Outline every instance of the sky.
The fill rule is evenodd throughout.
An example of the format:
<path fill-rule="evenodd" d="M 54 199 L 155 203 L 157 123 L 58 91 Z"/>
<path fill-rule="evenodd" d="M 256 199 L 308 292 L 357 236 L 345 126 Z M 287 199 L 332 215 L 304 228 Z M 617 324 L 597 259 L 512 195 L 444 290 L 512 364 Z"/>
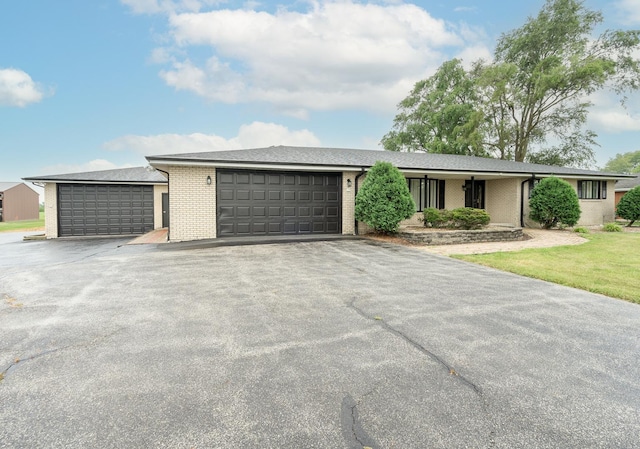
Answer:
<path fill-rule="evenodd" d="M 145 155 L 291 145 L 381 149 L 380 140 L 391 128 L 398 104 L 418 81 L 428 77 L 445 61 L 457 56 L 467 65 L 480 57 L 490 61 L 498 36 L 520 26 L 541 9 L 544 0 L 425 0 L 421 1 L 291 0 L 273 1 L 196 0 L 31 0 L 0 3 L 0 182 L 18 181 L 26 177 L 147 165 Z M 603 93 L 590 98 L 594 103 L 587 125 L 599 135 L 595 156 L 600 167 L 617 153 L 640 150 L 640 94 L 633 95 L 624 110 L 613 96 Z M 584 0 L 587 7 L 603 12 L 605 19 L 602 30 L 640 28 L 640 0 Z"/>

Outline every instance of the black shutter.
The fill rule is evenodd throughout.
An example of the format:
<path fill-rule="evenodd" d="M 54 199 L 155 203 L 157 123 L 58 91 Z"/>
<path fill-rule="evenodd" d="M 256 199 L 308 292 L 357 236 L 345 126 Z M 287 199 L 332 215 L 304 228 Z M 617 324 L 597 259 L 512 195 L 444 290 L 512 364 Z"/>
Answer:
<path fill-rule="evenodd" d="M 438 208 L 441 209 L 445 209 L 445 180 L 439 180 L 438 183 Z"/>

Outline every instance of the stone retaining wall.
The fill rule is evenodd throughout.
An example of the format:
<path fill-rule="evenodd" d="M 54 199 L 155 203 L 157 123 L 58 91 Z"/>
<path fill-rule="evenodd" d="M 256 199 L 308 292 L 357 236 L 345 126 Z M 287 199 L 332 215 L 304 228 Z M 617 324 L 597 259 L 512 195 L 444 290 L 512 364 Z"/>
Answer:
<path fill-rule="evenodd" d="M 399 229 L 398 236 L 412 242 L 421 243 L 429 245 L 443 245 L 488 242 L 511 241 L 523 240 L 524 236 L 522 228 L 510 228 L 506 229 L 491 229 L 469 230 L 425 230 Z"/>

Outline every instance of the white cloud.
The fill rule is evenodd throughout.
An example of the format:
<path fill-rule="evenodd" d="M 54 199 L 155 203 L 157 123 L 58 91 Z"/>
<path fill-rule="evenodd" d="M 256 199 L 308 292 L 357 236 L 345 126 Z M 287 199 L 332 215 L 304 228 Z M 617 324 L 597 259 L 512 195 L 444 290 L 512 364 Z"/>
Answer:
<path fill-rule="evenodd" d="M 218 0 L 120 0 L 122 4 L 127 6 L 136 14 L 155 14 L 164 13 L 189 12 L 195 12 L 199 11 L 204 7 L 214 5 L 221 2 Z"/>
<path fill-rule="evenodd" d="M 268 102 L 286 114 L 304 118 L 310 110 L 326 110 L 356 108 L 387 112 L 395 109 L 397 102 L 405 96 L 416 81 L 430 75 L 446 58 L 445 51 L 448 47 L 463 48 L 465 39 L 442 20 L 434 18 L 425 10 L 413 4 L 362 4 L 347 0 L 310 3 L 309 9 L 301 12 L 281 8 L 273 13 L 242 9 L 172 14 L 168 18 L 175 50 L 189 54 L 189 48 L 209 46 L 214 54 L 206 61 L 200 61 L 194 55 L 183 57 L 169 56 L 166 49 L 155 53 L 152 58 L 169 64 L 160 74 L 167 84 L 179 90 L 191 91 L 210 100 L 228 103 Z M 480 47 L 476 39 L 473 48 L 477 51 Z"/>
<path fill-rule="evenodd" d="M 254 122 L 247 125 L 243 125 L 239 128 L 237 136 L 229 139 L 212 134 L 195 133 L 191 134 L 163 134 L 146 136 L 134 135 L 128 135 L 120 137 L 105 143 L 102 148 L 111 151 L 131 151 L 144 155 L 152 155 L 186 153 L 261 147 L 274 145 L 311 146 L 320 146 L 320 140 L 311 132 L 307 130 L 291 131 L 287 127 L 272 123 Z"/>
<path fill-rule="evenodd" d="M 640 131 L 640 115 L 632 115 L 619 108 L 607 110 L 603 109 L 594 110 L 589 114 L 589 119 L 593 124 L 607 132 L 613 133 L 631 131 Z"/>
<path fill-rule="evenodd" d="M 454 8 L 454 12 L 464 12 L 462 13 L 469 12 L 475 12 L 479 9 L 476 7 L 460 6 Z"/>
<path fill-rule="evenodd" d="M 30 76 L 25 71 L 11 68 L 6 69 L 0 69 L 0 106 L 11 106 L 24 107 L 32 103 L 36 103 L 42 100 L 44 96 L 44 92 L 41 86 L 34 82 Z"/>
<path fill-rule="evenodd" d="M 105 170 L 124 168 L 128 168 L 134 166 L 130 164 L 118 165 L 104 159 L 97 159 L 81 164 L 58 164 L 44 167 L 40 172 L 44 175 L 48 175 L 85 172 Z"/>
<path fill-rule="evenodd" d="M 616 5 L 620 11 L 623 18 L 623 22 L 627 24 L 640 24 L 640 2 L 637 0 L 621 0 L 616 3 Z"/>
<path fill-rule="evenodd" d="M 483 59 L 484 61 L 489 62 L 493 61 L 493 54 L 491 50 L 484 45 L 480 44 L 479 45 L 467 47 L 461 52 L 456 55 L 456 58 L 461 59 L 464 67 L 468 70 L 471 68 L 473 62 L 479 59 Z"/>

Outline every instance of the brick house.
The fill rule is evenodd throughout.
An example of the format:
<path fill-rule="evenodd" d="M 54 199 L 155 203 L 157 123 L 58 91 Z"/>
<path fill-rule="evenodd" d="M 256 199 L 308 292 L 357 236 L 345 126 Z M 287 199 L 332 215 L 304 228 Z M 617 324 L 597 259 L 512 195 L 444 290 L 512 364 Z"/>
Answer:
<path fill-rule="evenodd" d="M 635 175 L 634 178 L 625 179 L 621 179 L 616 182 L 615 187 L 615 205 L 616 207 L 623 195 L 640 184 L 640 175 Z"/>
<path fill-rule="evenodd" d="M 614 182 L 629 176 L 595 171 L 464 156 L 421 153 L 401 153 L 371 150 L 276 146 L 255 149 L 147 156 L 150 167 L 25 178 L 29 181 L 43 183 L 45 188 L 46 234 L 48 238 L 78 235 L 125 235 L 141 233 L 168 226 L 169 241 L 186 241 L 230 237 L 317 234 L 355 234 L 367 232 L 366 224 L 355 222 L 354 211 L 356 194 L 370 167 L 378 161 L 390 162 L 403 172 L 417 207 L 416 214 L 403 224 L 418 224 L 425 207 L 453 209 L 459 207 L 474 207 L 486 209 L 493 223 L 516 227 L 537 226 L 528 219 L 528 194 L 537 181 L 543 177 L 555 176 L 565 179 L 577 190 L 582 212 L 579 225 L 601 225 L 614 219 Z"/>
<path fill-rule="evenodd" d="M 146 157 L 150 165 L 168 174 L 171 219 L 169 233 L 170 241 L 179 241 L 260 235 L 333 234 L 354 234 L 366 231 L 366 225 L 356 222 L 354 215 L 355 196 L 369 168 L 377 161 L 388 161 L 403 171 L 417 206 L 416 214 L 404 224 L 418 224 L 424 207 L 444 208 L 475 207 L 486 209 L 493 222 L 516 227 L 537 226 L 528 219 L 528 194 L 537 181 L 543 177 L 555 176 L 565 179 L 577 190 L 582 212 L 579 225 L 601 225 L 614 219 L 614 182 L 626 176 L 595 171 L 464 156 L 421 153 L 403 153 L 369 150 L 276 146 L 267 148 L 153 156 Z"/>

